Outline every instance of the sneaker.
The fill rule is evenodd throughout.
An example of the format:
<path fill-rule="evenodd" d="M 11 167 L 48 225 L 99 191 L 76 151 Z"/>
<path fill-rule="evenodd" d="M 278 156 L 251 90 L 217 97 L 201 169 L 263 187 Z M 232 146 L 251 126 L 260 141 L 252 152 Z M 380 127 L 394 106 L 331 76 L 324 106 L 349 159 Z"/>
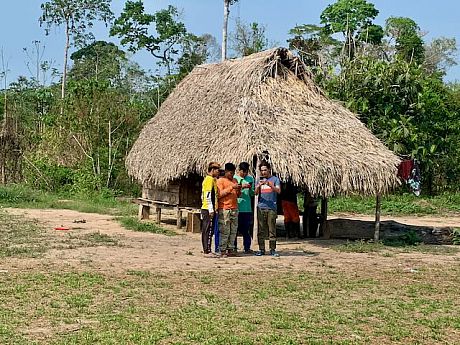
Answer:
<path fill-rule="evenodd" d="M 261 250 L 259 251 L 258 251 L 253 255 L 257 256 L 261 256 L 265 255 L 265 251 Z"/>
<path fill-rule="evenodd" d="M 219 257 L 219 255 L 215 253 L 209 252 L 211 253 L 207 253 L 203 255 L 207 258 L 215 258 Z"/>
<path fill-rule="evenodd" d="M 254 254 L 253 250 L 249 249 L 243 251 L 245 252 L 243 253 L 248 254 Z"/>
<path fill-rule="evenodd" d="M 276 252 L 276 251 L 272 249 L 271 251 L 270 249 L 270 256 L 277 257 L 281 256 Z"/>

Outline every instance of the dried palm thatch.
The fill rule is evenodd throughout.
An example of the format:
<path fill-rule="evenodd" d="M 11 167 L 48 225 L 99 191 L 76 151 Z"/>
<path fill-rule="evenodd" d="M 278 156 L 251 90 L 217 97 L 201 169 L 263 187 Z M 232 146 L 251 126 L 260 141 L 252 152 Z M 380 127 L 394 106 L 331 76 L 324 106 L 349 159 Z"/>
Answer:
<path fill-rule="evenodd" d="M 162 105 L 155 117 L 146 124 L 128 156 L 126 161 L 129 174 L 145 185 L 166 185 L 168 181 L 186 176 L 191 173 L 204 174 L 209 161 L 231 162 L 252 161 L 253 157 L 265 151 L 269 153 L 273 168 L 281 179 L 290 178 L 297 186 L 307 187 L 312 194 L 325 196 L 353 193 L 369 194 L 384 193 L 397 184 L 396 169 L 399 159 L 378 140 L 359 120 L 356 116 L 339 104 L 332 101 L 314 84 L 308 71 L 298 58 L 284 48 L 276 48 L 246 57 L 221 63 L 198 66 L 181 82 Z"/>

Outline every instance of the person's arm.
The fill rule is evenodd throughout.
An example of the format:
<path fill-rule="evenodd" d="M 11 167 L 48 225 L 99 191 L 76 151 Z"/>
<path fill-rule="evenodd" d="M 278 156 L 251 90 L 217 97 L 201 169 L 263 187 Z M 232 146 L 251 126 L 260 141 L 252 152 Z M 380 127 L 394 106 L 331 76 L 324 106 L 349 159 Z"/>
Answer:
<path fill-rule="evenodd" d="M 261 183 L 260 179 L 257 179 L 255 189 L 255 195 L 259 195 L 260 193 Z"/>
<path fill-rule="evenodd" d="M 242 193 L 242 188 L 241 183 L 240 185 L 236 179 L 234 179 L 233 190 L 237 191 L 236 192 L 237 197 L 240 197 Z"/>
<path fill-rule="evenodd" d="M 218 181 L 218 194 L 219 198 L 224 197 L 230 194 L 233 190 L 233 185 L 231 185 L 226 188 L 225 189 L 224 184 L 223 182 L 219 183 L 220 179 Z"/>
<path fill-rule="evenodd" d="M 249 189 L 249 196 L 252 197 L 255 195 L 255 181 L 256 180 L 252 179 L 251 187 Z"/>
<path fill-rule="evenodd" d="M 274 181 L 268 181 L 268 183 L 267 183 L 273 191 L 279 194 L 281 193 L 280 182 L 278 178 L 275 178 Z"/>

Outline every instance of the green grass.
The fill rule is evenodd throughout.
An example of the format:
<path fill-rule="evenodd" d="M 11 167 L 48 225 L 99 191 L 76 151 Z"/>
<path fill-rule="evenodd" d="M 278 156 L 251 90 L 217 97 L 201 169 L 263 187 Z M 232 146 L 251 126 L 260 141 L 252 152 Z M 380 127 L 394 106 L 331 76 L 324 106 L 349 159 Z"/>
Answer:
<path fill-rule="evenodd" d="M 18 216 L 11 216 L 0 210 L 0 258 L 11 257 L 36 257 L 45 252 L 48 245 L 45 237 L 43 228 L 40 225 L 33 221 L 25 220 Z"/>
<path fill-rule="evenodd" d="M 257 270 L 216 269 L 209 271 L 153 271 L 116 267 L 112 270 L 74 270 L 61 265 L 58 270 L 47 260 L 34 267 L 19 268 L 8 262 L 8 257 L 15 256 L 19 259 L 36 256 L 56 245 L 48 240 L 53 236 L 33 222 L 0 212 L 0 344 L 108 344 L 227 344 L 231 345 L 274 344 L 357 344 L 460 343 L 460 325 L 458 289 L 460 282 L 460 262 L 451 259 L 440 265 L 419 263 L 410 271 L 396 267 L 367 264 L 357 267 L 324 265 L 320 262 L 310 262 L 300 271 L 281 271 L 274 264 L 273 269 Z M 62 237 L 65 250 L 75 246 L 119 246 L 117 239 L 101 233 L 76 235 L 69 233 Z M 433 246 L 392 247 L 390 252 L 386 245 L 357 242 L 363 253 L 372 245 L 376 253 L 399 253 L 405 250 L 424 250 Z M 121 218 L 136 230 L 159 232 L 165 231 L 148 222 L 139 222 L 132 218 Z M 27 246 L 28 251 L 12 253 L 10 248 Z"/>
<path fill-rule="evenodd" d="M 105 214 L 117 216 L 123 216 L 136 214 L 137 210 L 137 206 L 126 199 L 121 199 L 96 193 L 92 195 L 74 195 L 50 193 L 31 189 L 23 185 L 9 185 L 5 186 L 0 186 L 0 206 L 5 207 L 25 208 L 48 209 L 69 209 L 83 212 Z"/>
<path fill-rule="evenodd" d="M 178 235 L 173 231 L 167 230 L 151 222 L 144 221 L 140 221 L 133 217 L 122 217 L 118 219 L 122 226 L 129 230 L 137 231 L 142 232 L 148 232 L 157 234 L 161 234 L 169 236 L 173 236 Z"/>
<path fill-rule="evenodd" d="M 382 197 L 381 208 L 382 215 L 440 215 L 460 212 L 460 193 L 452 193 L 450 194 L 442 194 L 437 196 L 431 197 L 424 196 L 420 197 L 410 194 L 394 195 L 390 195 Z M 375 198 L 371 197 L 349 196 L 351 197 L 337 197 L 329 199 L 329 213 L 346 213 L 371 214 L 375 214 Z"/>
<path fill-rule="evenodd" d="M 340 252 L 361 253 L 379 253 L 385 256 L 393 256 L 399 253 L 411 253 L 416 252 L 428 254 L 443 255 L 455 255 L 460 252 L 460 248 L 443 245 L 434 245 L 416 244 L 410 245 L 399 242 L 377 242 L 361 240 L 356 241 L 347 241 L 346 243 L 332 246 L 332 249 Z"/>
<path fill-rule="evenodd" d="M 458 289 L 460 282 L 460 267 L 455 266 L 419 268 L 414 274 L 397 269 L 387 270 L 368 268 L 346 271 L 324 270 L 317 272 L 245 272 L 220 270 L 212 272 L 180 272 L 161 274 L 131 271 L 118 275 L 89 272 L 25 272 L 0 275 L 0 343 L 9 344 L 231 344 L 303 344 L 458 343 L 460 339 L 460 325 Z"/>

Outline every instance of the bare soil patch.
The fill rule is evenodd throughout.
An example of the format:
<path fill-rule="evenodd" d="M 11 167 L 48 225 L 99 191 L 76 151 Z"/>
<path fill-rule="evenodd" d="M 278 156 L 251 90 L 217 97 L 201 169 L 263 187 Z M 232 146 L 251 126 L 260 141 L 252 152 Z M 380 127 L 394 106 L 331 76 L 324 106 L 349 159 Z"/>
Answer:
<path fill-rule="evenodd" d="M 53 245 L 40 258 L 7 258 L 0 268 L 8 270 L 21 270 L 41 267 L 78 270 L 94 269 L 100 271 L 116 273 L 124 273 L 129 270 L 138 271 L 153 271 L 164 272 L 171 271 L 250 270 L 267 270 L 288 271 L 292 270 L 315 271 L 326 267 L 349 271 L 357 268 L 368 269 L 398 269 L 409 272 L 413 268 L 434 264 L 446 265 L 460 262 L 460 254 L 448 255 L 436 255 L 411 252 L 387 256 L 376 253 L 350 253 L 338 252 L 330 247 L 340 241 L 322 240 L 279 240 L 278 247 L 281 257 L 277 258 L 269 257 L 242 256 L 234 258 L 220 259 L 205 258 L 202 254 L 200 235 L 177 231 L 178 236 L 170 236 L 130 231 L 123 228 L 112 216 L 66 210 L 12 209 L 6 209 L 8 213 L 27 218 L 36 220 L 45 227 L 47 240 Z M 407 224 L 460 227 L 460 217 L 430 217 L 390 217 L 396 221 Z M 163 227 L 174 230 L 171 220 L 166 212 Z M 353 219 L 371 220 L 373 217 L 352 215 Z M 78 240 L 91 241 L 91 245 L 83 243 L 78 246 Z M 70 230 L 54 230 L 60 227 Z"/>

